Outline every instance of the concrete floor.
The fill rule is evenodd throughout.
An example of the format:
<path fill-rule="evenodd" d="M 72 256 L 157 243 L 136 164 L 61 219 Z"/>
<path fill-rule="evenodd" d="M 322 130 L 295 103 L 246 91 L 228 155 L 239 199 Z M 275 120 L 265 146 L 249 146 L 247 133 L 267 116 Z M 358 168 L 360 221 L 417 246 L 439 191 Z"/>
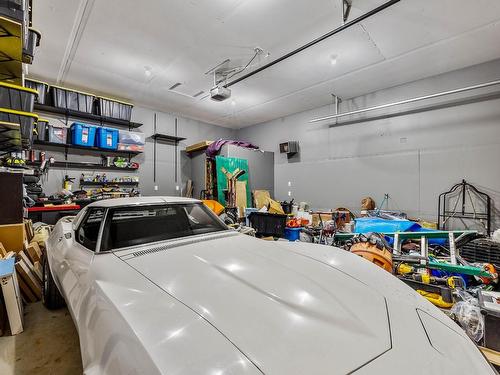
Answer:
<path fill-rule="evenodd" d="M 28 304 L 25 309 L 24 332 L 18 335 L 0 337 L 0 375 L 22 375 L 26 374 L 49 375 L 65 375 L 82 374 L 82 368 L 78 336 L 69 312 L 66 308 L 54 311 L 47 310 L 42 304 L 42 302 Z"/>

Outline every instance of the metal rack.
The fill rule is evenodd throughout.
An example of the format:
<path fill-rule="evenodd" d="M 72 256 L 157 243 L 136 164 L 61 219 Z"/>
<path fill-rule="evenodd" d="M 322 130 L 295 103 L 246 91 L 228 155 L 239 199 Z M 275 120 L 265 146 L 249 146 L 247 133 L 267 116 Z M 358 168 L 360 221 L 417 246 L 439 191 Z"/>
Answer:
<path fill-rule="evenodd" d="M 473 185 L 467 182 L 464 178 L 461 183 L 455 184 L 450 190 L 440 194 L 438 200 L 438 229 L 442 230 L 446 230 L 446 224 L 451 219 L 464 219 L 478 221 L 485 229 L 487 234 L 491 233 L 491 199 L 489 195 L 479 190 Z M 477 210 L 473 200 L 475 196 L 478 200 L 484 203 L 484 210 Z M 448 201 L 456 196 L 456 199 L 451 210 Z M 482 222 L 486 220 L 486 225 Z"/>
<path fill-rule="evenodd" d="M 22 39 L 22 24 L 4 17 L 0 17 L 0 81 L 7 81 L 18 85 L 22 85 L 23 78 L 22 57 L 23 44 Z"/>

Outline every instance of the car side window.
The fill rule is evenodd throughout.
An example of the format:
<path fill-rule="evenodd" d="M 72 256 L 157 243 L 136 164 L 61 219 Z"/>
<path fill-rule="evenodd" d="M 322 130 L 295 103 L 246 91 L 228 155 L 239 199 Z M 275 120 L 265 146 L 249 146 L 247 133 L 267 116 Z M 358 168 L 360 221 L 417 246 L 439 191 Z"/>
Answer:
<path fill-rule="evenodd" d="M 97 243 L 99 232 L 104 215 L 104 208 L 93 208 L 88 211 L 86 216 L 77 230 L 76 237 L 77 242 L 83 246 L 90 250 L 95 251 Z"/>

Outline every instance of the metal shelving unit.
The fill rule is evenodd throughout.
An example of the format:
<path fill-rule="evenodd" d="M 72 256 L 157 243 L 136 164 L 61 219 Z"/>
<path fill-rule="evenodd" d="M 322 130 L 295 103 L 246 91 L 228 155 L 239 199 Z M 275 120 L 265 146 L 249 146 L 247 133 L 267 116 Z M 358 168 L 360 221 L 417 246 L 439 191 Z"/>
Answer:
<path fill-rule="evenodd" d="M 15 123 L 0 121 L 0 156 L 10 152 L 20 151 L 22 148 L 21 134 L 20 129 L 20 125 Z"/>
<path fill-rule="evenodd" d="M 121 155 L 126 156 L 137 155 L 143 152 L 139 151 L 134 151 L 112 150 L 107 150 L 101 149 L 97 147 L 89 147 L 70 144 L 53 143 L 46 141 L 34 140 L 32 148 L 34 149 L 45 150 L 51 148 L 59 151 L 63 151 L 67 154 L 74 150 L 85 151 L 91 154 L 114 155 Z"/>
<path fill-rule="evenodd" d="M 110 124 L 122 127 L 128 127 L 130 131 L 130 129 L 139 128 L 144 124 L 124 120 L 105 117 L 99 115 L 93 114 L 61 108 L 51 106 L 47 105 L 35 104 L 34 109 L 39 112 L 43 112 L 49 114 L 57 115 L 66 117 L 66 121 L 70 118 L 75 118 L 92 122 L 98 122 L 102 124 Z"/>
<path fill-rule="evenodd" d="M 162 141 L 176 144 L 181 141 L 186 139 L 186 138 L 168 135 L 159 133 L 156 133 L 152 135 L 151 138 L 156 141 Z"/>
<path fill-rule="evenodd" d="M 23 81 L 22 52 L 23 48 L 22 33 L 22 24 L 4 17 L 0 17 L 0 81 L 4 81 L 22 86 Z"/>
<path fill-rule="evenodd" d="M 133 168 L 127 168 L 129 167 L 124 168 L 113 166 L 105 166 L 100 164 L 79 162 L 57 161 L 49 164 L 49 168 L 65 169 L 69 168 L 72 169 L 79 169 L 102 170 L 106 170 L 123 171 L 134 172 L 139 169 Z M 37 167 L 41 167 L 41 162 L 26 162 L 27 166 Z"/>
<path fill-rule="evenodd" d="M 114 185 L 123 186 L 135 186 L 139 185 L 139 181 L 126 181 L 116 182 L 110 181 L 106 182 L 102 182 L 84 181 L 80 180 L 80 186 L 94 186 L 98 187 L 105 186 L 110 186 Z"/>

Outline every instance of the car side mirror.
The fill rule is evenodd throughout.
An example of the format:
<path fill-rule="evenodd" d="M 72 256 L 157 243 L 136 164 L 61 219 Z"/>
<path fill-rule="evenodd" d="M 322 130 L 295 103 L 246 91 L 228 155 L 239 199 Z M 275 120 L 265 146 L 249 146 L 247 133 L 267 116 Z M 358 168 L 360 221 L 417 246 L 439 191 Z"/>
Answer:
<path fill-rule="evenodd" d="M 85 237 L 84 228 L 82 227 L 81 226 L 76 234 L 77 241 L 82 244 L 84 241 Z"/>

